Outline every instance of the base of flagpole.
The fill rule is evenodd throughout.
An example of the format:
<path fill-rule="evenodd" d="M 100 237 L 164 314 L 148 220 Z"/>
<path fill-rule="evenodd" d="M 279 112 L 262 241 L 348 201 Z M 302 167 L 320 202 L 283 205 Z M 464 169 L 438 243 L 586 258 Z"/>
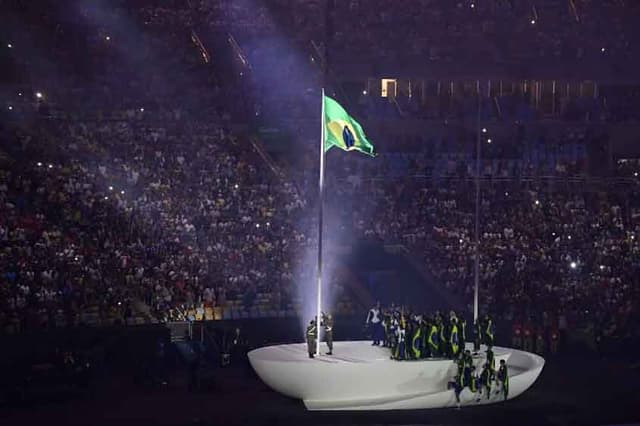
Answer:
<path fill-rule="evenodd" d="M 334 342 L 333 356 L 322 355 L 313 359 L 309 358 L 306 344 L 293 344 L 263 347 L 249 352 L 248 356 L 252 366 L 261 379 L 274 390 L 290 397 L 301 399 L 309 410 L 386 410 L 440 408 L 457 406 L 454 390 L 448 389 L 448 384 L 456 374 L 456 363 L 448 359 L 433 359 L 410 361 L 396 361 L 390 359 L 390 349 L 371 345 L 370 341 Z M 493 347 L 497 365 L 502 358 L 506 360 L 509 370 L 510 378 L 508 399 L 515 398 L 527 390 L 537 379 L 544 365 L 544 359 L 538 355 L 509 348 Z M 466 388 L 461 394 L 460 406 L 468 406 L 504 402 L 502 394 L 496 393 L 499 387 L 494 384 L 491 394 L 478 396 Z M 480 371 L 485 360 L 484 347 L 474 359 L 475 370 Z M 467 344 L 467 349 L 473 349 L 471 344 Z"/>

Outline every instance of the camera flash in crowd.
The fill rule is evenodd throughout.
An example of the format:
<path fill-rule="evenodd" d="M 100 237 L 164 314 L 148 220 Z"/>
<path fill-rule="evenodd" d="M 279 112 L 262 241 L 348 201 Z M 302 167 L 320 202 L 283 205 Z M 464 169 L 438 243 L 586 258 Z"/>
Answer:
<path fill-rule="evenodd" d="M 606 50 L 606 48 L 604 47 L 603 48 L 602 46 L 601 51 L 603 54 Z"/>
<path fill-rule="evenodd" d="M 124 192 L 126 191 L 122 190 L 119 192 L 123 195 L 126 193 Z"/>
<path fill-rule="evenodd" d="M 485 128 L 483 128 L 482 131 L 482 133 L 487 133 L 487 129 Z"/>
<path fill-rule="evenodd" d="M 362 93 L 363 95 L 367 95 L 367 90 L 363 90 Z"/>
<path fill-rule="evenodd" d="M 106 36 L 105 39 L 106 41 L 110 41 L 110 36 Z"/>
<path fill-rule="evenodd" d="M 144 112 L 144 108 L 142 107 L 140 108 L 139 109 L 140 112 Z"/>
<path fill-rule="evenodd" d="M 113 191 L 114 187 L 113 189 L 113 186 L 109 186 L 108 189 L 111 191 Z"/>
<path fill-rule="evenodd" d="M 238 183 L 237 185 L 236 183 L 234 186 L 234 189 L 238 189 L 239 187 Z"/>
<path fill-rule="evenodd" d="M 535 205 L 538 205 L 536 206 L 540 205 L 540 204 L 539 200 L 535 200 Z"/>
<path fill-rule="evenodd" d="M 42 167 L 43 163 L 42 165 L 42 162 L 37 162 L 37 166 L 40 167 Z"/>
<path fill-rule="evenodd" d="M 106 196 L 105 195 L 104 200 L 108 200 L 109 198 L 110 197 Z"/>
<path fill-rule="evenodd" d="M 10 43 L 8 43 L 7 46 L 9 49 L 13 48 L 12 44 Z"/>
<path fill-rule="evenodd" d="M 600 270 L 604 270 L 605 268 L 605 266 L 604 265 L 600 265 L 599 268 Z"/>
<path fill-rule="evenodd" d="M 258 223 L 256 223 L 256 228 L 260 228 L 260 224 Z"/>
<path fill-rule="evenodd" d="M 475 8 L 475 3 L 471 3 L 470 6 L 470 8 L 473 8 L 471 9 Z"/>
<path fill-rule="evenodd" d="M 36 92 L 36 98 L 41 99 L 43 98 L 43 94 L 40 92 Z"/>
<path fill-rule="evenodd" d="M 48 164 L 48 168 L 51 169 L 53 168 L 53 165 L 52 164 Z"/>
<path fill-rule="evenodd" d="M 459 243 L 462 244 L 463 243 L 463 239 L 459 239 Z"/>
<path fill-rule="evenodd" d="M 487 141 L 488 144 L 491 144 L 492 143 L 492 139 L 490 138 L 488 138 Z"/>
<path fill-rule="evenodd" d="M 572 269 L 576 269 L 577 267 L 577 263 L 574 261 L 573 260 L 570 264 L 570 266 Z"/>
<path fill-rule="evenodd" d="M 18 96 L 21 97 L 22 96 L 22 92 L 18 92 Z"/>
<path fill-rule="evenodd" d="M 530 25 L 535 25 L 536 24 L 536 20 L 535 19 L 531 19 L 530 23 L 532 24 Z"/>
<path fill-rule="evenodd" d="M 13 110 L 13 106 L 11 105 L 9 105 L 8 108 L 10 111 Z"/>
<path fill-rule="evenodd" d="M 634 177 L 638 177 L 638 172 L 634 172 Z"/>
<path fill-rule="evenodd" d="M 571 240 L 571 235 L 568 235 L 567 239 L 570 240 Z"/>

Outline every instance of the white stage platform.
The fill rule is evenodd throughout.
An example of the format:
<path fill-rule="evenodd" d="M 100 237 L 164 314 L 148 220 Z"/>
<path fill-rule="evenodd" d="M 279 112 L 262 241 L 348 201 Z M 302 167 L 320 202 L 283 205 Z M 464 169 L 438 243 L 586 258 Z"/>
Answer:
<path fill-rule="evenodd" d="M 457 367 L 451 359 L 433 359 L 413 361 L 400 361 L 390 360 L 390 349 L 371 345 L 370 341 L 334 342 L 334 356 L 322 355 L 313 359 L 308 358 L 306 343 L 262 347 L 252 351 L 248 355 L 252 366 L 261 379 L 274 390 L 288 396 L 302 400 L 308 410 L 385 410 L 454 407 L 456 403 L 454 392 L 447 389 L 447 384 L 455 376 Z M 497 366 L 501 358 L 507 360 L 510 376 L 509 399 L 519 396 L 535 382 L 544 365 L 544 359 L 537 355 L 513 349 L 493 347 Z M 475 395 L 466 388 L 461 395 L 461 405 L 466 406 L 502 402 L 502 395 L 495 395 L 495 385 L 491 397 L 488 401 L 485 394 L 478 402 Z M 483 346 L 478 356 L 473 357 L 478 373 L 485 359 Z M 326 351 L 326 344 L 321 347 Z M 467 344 L 469 350 L 473 345 Z"/>

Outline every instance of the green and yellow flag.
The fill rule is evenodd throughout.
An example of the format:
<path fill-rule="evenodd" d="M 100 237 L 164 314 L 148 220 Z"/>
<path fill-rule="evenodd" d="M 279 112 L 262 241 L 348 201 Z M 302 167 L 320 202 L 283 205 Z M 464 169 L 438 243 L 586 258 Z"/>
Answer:
<path fill-rule="evenodd" d="M 325 135 L 324 150 L 326 152 L 334 146 L 346 151 L 358 151 L 371 156 L 375 156 L 374 147 L 366 137 L 361 125 L 347 113 L 343 107 L 333 99 L 324 95 L 324 115 Z"/>

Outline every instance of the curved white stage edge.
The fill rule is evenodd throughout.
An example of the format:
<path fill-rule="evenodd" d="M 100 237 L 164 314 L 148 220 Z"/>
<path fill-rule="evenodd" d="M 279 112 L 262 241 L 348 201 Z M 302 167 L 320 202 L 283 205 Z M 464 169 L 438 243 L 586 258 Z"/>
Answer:
<path fill-rule="evenodd" d="M 453 379 L 457 368 L 453 360 L 433 359 L 413 361 L 395 361 L 390 359 L 390 349 L 371 345 L 370 341 L 335 342 L 332 356 L 322 355 L 313 359 L 308 358 L 306 343 L 302 343 L 263 347 L 249 352 L 248 356 L 252 366 L 261 379 L 274 390 L 290 397 L 302 399 L 308 410 L 383 410 L 436 408 L 457 406 L 453 390 L 447 390 L 447 383 Z M 507 361 L 510 376 L 509 399 L 519 396 L 533 384 L 541 372 L 545 361 L 539 355 L 507 348 L 493 347 L 497 366 L 501 358 Z M 465 389 L 461 395 L 461 406 L 467 406 L 503 402 L 502 396 L 497 394 L 495 384 L 489 400 L 485 394 L 478 402 L 476 395 Z M 473 358 L 478 373 L 485 359 L 485 348 L 481 347 L 480 353 Z M 472 345 L 468 343 L 467 348 L 472 350 Z M 323 344 L 323 352 L 327 347 Z"/>

